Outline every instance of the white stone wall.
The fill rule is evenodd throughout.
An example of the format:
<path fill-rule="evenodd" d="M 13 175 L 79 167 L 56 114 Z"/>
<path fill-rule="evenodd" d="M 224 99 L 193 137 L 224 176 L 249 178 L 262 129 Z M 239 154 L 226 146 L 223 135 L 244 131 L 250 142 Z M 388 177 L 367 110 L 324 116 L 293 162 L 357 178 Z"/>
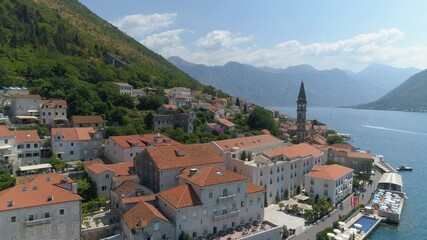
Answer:
<path fill-rule="evenodd" d="M 105 146 L 104 153 L 109 159 L 112 163 L 131 162 L 133 162 L 134 157 L 144 149 L 145 148 L 139 147 L 124 148 L 111 139 L 108 139 L 106 144 Z"/>
<path fill-rule="evenodd" d="M 100 132 L 97 132 L 95 137 L 91 140 L 85 141 L 64 141 L 57 138 L 60 135 L 52 136 L 51 142 L 52 140 L 52 151 L 54 156 L 60 156 L 62 160 L 66 161 L 75 160 L 81 160 L 79 159 L 88 160 L 95 159 L 101 154 L 102 144 L 102 137 Z"/>
<path fill-rule="evenodd" d="M 20 163 L 17 161 L 17 157 L 15 147 L 15 138 L 14 136 L 10 136 L 8 137 L 0 137 L 0 168 L 1 168 L 6 171 L 16 171 L 16 170 Z M 12 167 L 7 167 L 10 165 Z"/>
<path fill-rule="evenodd" d="M 29 208 L 25 208 L 8 211 L 0 211 L 0 227 L 1 239 L 27 240 L 40 239 L 56 239 L 79 240 L 81 231 L 81 201 L 73 201 L 64 203 L 52 204 Z M 34 221 L 29 221 L 29 215 L 34 215 Z M 64 215 L 60 214 L 60 209 L 64 209 Z M 16 222 L 12 222 L 12 217 L 16 217 Z M 49 217 L 45 218 L 45 213 L 49 213 Z"/>
<path fill-rule="evenodd" d="M 11 105 L 12 115 L 15 116 L 30 116 L 34 114 L 29 113 L 28 110 L 39 110 L 41 102 L 41 100 L 36 98 L 32 99 L 22 98 L 12 98 L 11 101 Z"/>
<path fill-rule="evenodd" d="M 62 107 L 63 108 L 46 108 L 47 105 L 42 105 L 41 109 L 40 110 L 40 124 L 45 125 L 49 125 L 54 123 L 54 119 L 56 118 L 67 119 L 67 109 Z"/>
<path fill-rule="evenodd" d="M 14 146 L 18 160 L 19 161 L 21 166 L 29 165 L 40 164 L 41 152 L 40 148 L 41 146 L 41 142 L 39 141 L 37 142 L 28 142 L 18 143 Z"/>

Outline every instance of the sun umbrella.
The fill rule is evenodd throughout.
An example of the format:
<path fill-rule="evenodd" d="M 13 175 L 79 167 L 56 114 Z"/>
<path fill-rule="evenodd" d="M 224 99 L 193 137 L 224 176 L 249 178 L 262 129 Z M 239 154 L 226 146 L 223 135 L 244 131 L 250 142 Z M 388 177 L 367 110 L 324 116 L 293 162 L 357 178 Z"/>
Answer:
<path fill-rule="evenodd" d="M 362 229 L 362 225 L 358 223 L 354 224 L 355 227 L 360 229 L 361 227 Z"/>
<path fill-rule="evenodd" d="M 357 232 L 357 229 L 353 228 L 349 228 L 349 233 L 353 234 L 353 233 Z"/>
<path fill-rule="evenodd" d="M 338 236 L 335 236 L 335 240 L 343 240 L 343 238 Z"/>
<path fill-rule="evenodd" d="M 345 225 L 345 222 L 343 222 L 339 221 L 338 224 L 341 225 Z"/>
<path fill-rule="evenodd" d="M 344 235 L 340 235 L 345 239 L 350 239 L 350 236 L 346 234 L 342 234 Z"/>
<path fill-rule="evenodd" d="M 337 229 L 333 229 L 333 232 L 337 234 L 340 234 L 341 232 L 341 230 Z"/>
<path fill-rule="evenodd" d="M 335 234 L 331 233 L 327 233 L 327 236 L 332 238 L 335 237 Z"/>

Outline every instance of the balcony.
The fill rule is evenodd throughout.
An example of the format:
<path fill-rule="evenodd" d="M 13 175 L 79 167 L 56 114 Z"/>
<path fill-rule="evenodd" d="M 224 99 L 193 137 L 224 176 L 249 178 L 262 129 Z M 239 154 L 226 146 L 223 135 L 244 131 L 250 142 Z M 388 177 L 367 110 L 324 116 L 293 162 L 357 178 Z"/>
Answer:
<path fill-rule="evenodd" d="M 226 219 L 238 217 L 240 214 L 240 210 L 233 210 L 235 211 L 231 211 L 231 212 L 219 215 L 217 215 L 213 216 L 213 220 L 215 221 L 219 221 L 226 220 Z"/>
<path fill-rule="evenodd" d="M 235 200 L 235 195 L 233 194 L 234 195 L 222 196 L 224 197 L 219 197 L 217 201 L 218 203 L 222 203 L 231 202 Z"/>
<path fill-rule="evenodd" d="M 52 221 L 52 217 L 50 217 L 48 218 L 38 219 L 30 221 L 26 221 L 25 223 L 26 227 L 30 227 L 39 225 L 50 224 Z"/>

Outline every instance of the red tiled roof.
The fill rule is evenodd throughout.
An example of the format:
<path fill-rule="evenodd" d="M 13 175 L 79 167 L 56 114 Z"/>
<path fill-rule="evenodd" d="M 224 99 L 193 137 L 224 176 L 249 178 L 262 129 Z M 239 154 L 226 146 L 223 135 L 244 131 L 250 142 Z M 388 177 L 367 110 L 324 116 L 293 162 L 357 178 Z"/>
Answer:
<path fill-rule="evenodd" d="M 192 187 L 188 184 L 183 184 L 168 189 L 158 193 L 157 195 L 168 203 L 173 207 L 177 209 L 180 208 L 184 208 L 186 207 L 199 205 L 202 203 Z"/>
<path fill-rule="evenodd" d="M 134 174 L 136 175 L 129 175 L 119 176 L 115 176 L 112 178 L 113 182 L 123 182 L 127 180 L 134 180 L 132 181 L 138 180 L 139 182 L 139 178 L 138 175 Z"/>
<path fill-rule="evenodd" d="M 226 119 L 219 119 L 219 121 L 218 119 L 219 123 L 227 127 L 233 127 L 237 125 L 232 122 Z"/>
<path fill-rule="evenodd" d="M 157 134 L 146 134 L 142 135 L 134 135 L 118 136 L 114 136 L 110 137 L 110 139 L 118 144 L 123 148 L 129 148 L 133 145 L 137 145 L 139 147 L 146 147 L 150 144 L 148 143 L 159 144 L 167 144 L 176 145 L 181 144 L 163 135 Z"/>
<path fill-rule="evenodd" d="M 357 150 L 351 145 L 349 144 L 334 144 L 330 146 L 332 147 L 332 148 L 336 150 L 341 150 L 353 152 Z"/>
<path fill-rule="evenodd" d="M 169 220 L 155 207 L 152 204 L 142 201 L 138 203 L 134 206 L 135 207 L 130 208 L 127 212 L 123 214 L 123 219 L 127 225 L 131 230 L 134 230 L 138 228 L 144 228 L 148 226 L 152 221 L 157 219 L 161 219 L 167 222 L 169 222 Z"/>
<path fill-rule="evenodd" d="M 192 184 L 203 187 L 222 184 L 239 181 L 243 181 L 247 180 L 247 177 L 238 174 L 227 170 L 223 168 L 220 168 L 214 165 L 209 166 L 211 167 L 206 167 L 201 169 L 197 169 L 197 173 L 191 176 L 191 169 L 189 168 L 183 170 L 179 177 L 180 178 Z"/>
<path fill-rule="evenodd" d="M 147 148 L 145 153 L 148 154 L 156 165 L 158 169 L 166 169 L 183 168 L 204 165 L 226 162 L 214 149 L 210 144 L 193 144 L 191 145 L 178 145 L 174 146 L 166 145 L 161 145 L 154 147 Z M 136 157 L 138 158 L 141 154 Z"/>
<path fill-rule="evenodd" d="M 151 195 L 137 196 L 138 197 L 121 198 L 121 202 L 124 204 L 137 203 L 137 202 L 146 201 L 154 201 L 156 199 L 156 195 L 152 194 Z"/>
<path fill-rule="evenodd" d="M 18 94 L 14 94 L 10 96 L 13 98 L 28 99 L 41 99 L 41 96 L 39 95 L 30 95 Z"/>
<path fill-rule="evenodd" d="M 265 191 L 265 188 L 254 184 L 250 182 L 248 182 L 247 185 L 247 194 L 249 194 L 259 192 Z"/>
<path fill-rule="evenodd" d="M 171 109 L 176 110 L 179 108 L 174 104 L 163 104 L 162 106 L 166 109 Z"/>
<path fill-rule="evenodd" d="M 217 141 L 212 142 L 217 145 L 222 151 L 227 151 L 231 150 L 231 148 L 235 147 L 244 148 L 248 148 L 252 147 L 265 145 L 274 143 L 278 143 L 283 142 L 283 141 L 271 135 L 263 134 L 265 135 L 260 135 L 248 137 L 230 139 L 218 141 Z"/>
<path fill-rule="evenodd" d="M 64 136 L 64 141 L 80 141 L 91 140 L 92 138 L 90 134 L 95 132 L 94 128 L 89 127 L 91 128 L 53 128 L 51 129 L 52 133 L 51 132 L 52 137 L 55 135 L 59 134 Z"/>
<path fill-rule="evenodd" d="M 65 109 L 67 109 L 68 108 L 66 100 L 58 99 L 52 99 L 48 100 L 42 100 L 41 103 L 44 107 L 44 105 L 48 105 L 48 108 L 52 108 L 51 109 L 55 108 L 59 105 L 63 106 L 61 107 Z"/>
<path fill-rule="evenodd" d="M 312 177 L 320 179 L 332 180 L 336 180 L 349 173 L 353 171 L 353 169 L 339 165 L 340 164 L 331 164 L 333 165 L 317 166 L 319 165 L 314 166 L 311 172 L 306 174 L 306 176 Z"/>
<path fill-rule="evenodd" d="M 51 174 L 47 174 L 39 175 L 32 180 L 26 182 L 7 189 L 0 192 L 0 211 L 5 211 L 25 208 L 36 207 L 53 204 L 75 201 L 81 201 L 82 199 L 79 195 L 55 185 L 61 183 L 64 178 L 63 176 L 55 173 Z M 13 203 L 12 206 L 8 207 L 9 203 Z M 49 177 L 51 181 L 47 181 Z M 73 182 L 69 180 L 68 182 Z"/>
<path fill-rule="evenodd" d="M 72 116 L 72 120 L 73 124 L 85 124 L 98 123 L 102 123 L 107 122 L 99 115 L 90 115 L 88 116 Z"/>
<path fill-rule="evenodd" d="M 282 147 L 264 151 L 264 153 L 271 157 L 282 155 L 290 159 L 298 158 L 300 157 L 317 156 L 321 154 L 322 152 L 318 149 L 308 144 L 304 143 L 303 143 L 301 144 L 300 144 L 289 146 Z"/>
<path fill-rule="evenodd" d="M 120 195 L 121 196 L 122 194 L 126 194 L 125 195 L 130 193 L 143 186 L 133 181 L 129 180 L 128 180 L 124 182 L 113 191 Z"/>
<path fill-rule="evenodd" d="M 355 158 L 372 159 L 373 161 L 373 157 L 372 154 L 364 152 L 347 152 L 347 157 L 351 158 Z"/>
<path fill-rule="evenodd" d="M 85 166 L 86 169 L 96 174 L 100 174 L 108 170 L 115 172 L 115 176 L 123 176 L 130 175 L 129 173 L 129 169 L 133 167 L 133 162 L 128 162 L 112 164 L 106 164 L 100 159 L 96 159 L 88 162 L 84 162 Z"/>
<path fill-rule="evenodd" d="M 4 126 L 0 126 L 0 137 L 11 137 L 15 135 L 8 129 L 8 128 Z"/>
<path fill-rule="evenodd" d="M 18 130 L 20 131 L 15 131 L 11 132 L 16 136 L 15 142 L 18 143 L 36 142 L 40 142 L 40 139 L 38 135 L 36 130 Z"/>

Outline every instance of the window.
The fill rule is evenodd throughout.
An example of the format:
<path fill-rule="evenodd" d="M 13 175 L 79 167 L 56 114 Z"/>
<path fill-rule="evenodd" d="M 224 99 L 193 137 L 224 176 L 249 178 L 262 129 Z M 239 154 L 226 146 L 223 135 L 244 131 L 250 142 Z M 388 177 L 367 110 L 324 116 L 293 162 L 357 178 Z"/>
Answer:
<path fill-rule="evenodd" d="M 12 216 L 11 219 L 12 224 L 13 223 L 16 222 L 17 218 L 16 220 L 16 216 Z"/>
<path fill-rule="evenodd" d="M 196 238 L 197 236 L 197 232 L 193 232 L 192 234 L 193 238 Z"/>
<path fill-rule="evenodd" d="M 130 157 L 133 157 L 133 153 L 130 153 Z"/>
<path fill-rule="evenodd" d="M 22 158 L 23 156 L 22 152 L 21 154 L 20 152 L 18 155 L 18 158 Z"/>
<path fill-rule="evenodd" d="M 72 148 L 74 145 L 74 143 L 72 142 L 70 144 Z"/>
<path fill-rule="evenodd" d="M 240 193 L 240 187 L 237 187 L 237 192 Z"/>
<path fill-rule="evenodd" d="M 224 205 L 223 208 L 223 214 L 226 214 L 227 212 L 227 205 Z"/>
<path fill-rule="evenodd" d="M 63 143 L 60 143 L 60 147 L 63 147 Z"/>
<path fill-rule="evenodd" d="M 109 179 L 110 175 L 109 177 L 109 174 L 105 174 L 105 178 L 108 179 Z"/>
<path fill-rule="evenodd" d="M 213 193 L 211 192 L 209 192 L 209 198 L 212 198 L 213 197 Z"/>
<path fill-rule="evenodd" d="M 203 210 L 203 215 L 206 216 L 208 215 L 208 209 L 206 208 L 204 209 Z"/>
<path fill-rule="evenodd" d="M 31 148 L 31 144 L 26 144 L 26 148 L 29 149 L 27 148 Z"/>
<path fill-rule="evenodd" d="M 244 201 L 241 201 L 241 207 L 244 207 Z"/>
<path fill-rule="evenodd" d="M 159 222 L 154 222 L 154 226 L 152 227 L 154 227 L 154 231 L 158 231 L 159 229 Z"/>
<path fill-rule="evenodd" d="M 328 191 L 326 190 L 324 190 L 324 196 L 328 196 Z"/>
<path fill-rule="evenodd" d="M 187 220 L 187 215 L 185 214 L 182 215 L 182 220 L 185 221 Z"/>
<path fill-rule="evenodd" d="M 70 155 L 74 155 L 74 151 L 70 151 Z"/>
<path fill-rule="evenodd" d="M 23 144 L 19 144 L 17 147 L 17 149 L 23 149 L 24 147 L 24 145 Z"/>
<path fill-rule="evenodd" d="M 28 157 L 32 157 L 32 153 L 26 153 L 25 156 Z"/>
<path fill-rule="evenodd" d="M 198 214 L 197 211 L 193 211 L 193 218 L 197 218 Z"/>
<path fill-rule="evenodd" d="M 34 215 L 29 215 L 28 217 L 28 221 L 33 221 L 34 219 Z"/>
<path fill-rule="evenodd" d="M 56 117 L 58 114 L 58 112 L 55 112 Z"/>
<path fill-rule="evenodd" d="M 258 204 L 261 203 L 261 197 L 259 197 L 258 196 L 257 201 Z"/>
<path fill-rule="evenodd" d="M 228 195 L 228 191 L 225 187 L 225 189 L 223 189 L 223 196 L 227 196 Z"/>
<path fill-rule="evenodd" d="M 65 214 L 65 210 L 64 209 L 60 209 L 59 213 L 60 215 L 64 215 Z"/>
<path fill-rule="evenodd" d="M 49 218 L 50 217 L 50 213 L 49 212 L 45 212 L 44 214 L 44 218 Z"/>
<path fill-rule="evenodd" d="M 8 139 L 5 139 L 4 142 L 6 144 L 8 144 Z"/>
<path fill-rule="evenodd" d="M 105 191 L 107 189 L 106 186 L 102 186 L 102 191 Z"/>
<path fill-rule="evenodd" d="M 327 188 L 329 187 L 329 184 L 328 183 L 324 183 L 324 187 Z"/>

